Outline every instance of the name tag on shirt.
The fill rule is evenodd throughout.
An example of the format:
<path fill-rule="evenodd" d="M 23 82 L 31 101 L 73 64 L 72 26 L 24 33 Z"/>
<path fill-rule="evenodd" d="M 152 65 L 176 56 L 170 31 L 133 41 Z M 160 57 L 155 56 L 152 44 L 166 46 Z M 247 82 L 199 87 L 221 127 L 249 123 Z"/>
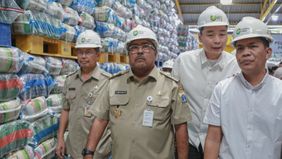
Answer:
<path fill-rule="evenodd" d="M 127 91 L 118 90 L 114 92 L 116 93 L 114 94 L 124 95 L 122 94 L 127 94 Z"/>
<path fill-rule="evenodd" d="M 151 110 L 145 110 L 143 116 L 143 126 L 150 127 L 154 126 L 153 125 L 153 120 L 154 112 Z"/>

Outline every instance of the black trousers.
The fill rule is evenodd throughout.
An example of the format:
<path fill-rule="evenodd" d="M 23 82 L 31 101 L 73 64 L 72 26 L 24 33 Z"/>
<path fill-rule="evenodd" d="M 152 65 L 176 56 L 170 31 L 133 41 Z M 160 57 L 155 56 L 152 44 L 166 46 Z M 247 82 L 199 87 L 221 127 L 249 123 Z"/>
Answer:
<path fill-rule="evenodd" d="M 189 144 L 189 159 L 203 159 L 204 158 L 204 154 L 201 144 L 198 146 L 198 149 L 191 144 Z"/>

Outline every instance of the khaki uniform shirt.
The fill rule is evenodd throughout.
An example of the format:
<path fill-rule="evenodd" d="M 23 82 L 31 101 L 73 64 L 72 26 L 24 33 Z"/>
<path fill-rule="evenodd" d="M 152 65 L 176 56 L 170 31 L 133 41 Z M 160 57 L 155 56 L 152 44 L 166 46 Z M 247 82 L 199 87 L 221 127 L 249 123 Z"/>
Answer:
<path fill-rule="evenodd" d="M 146 79 L 141 82 L 138 82 L 131 71 L 121 73 L 110 79 L 108 87 L 103 92 L 95 102 L 94 113 L 97 118 L 109 120 L 110 124 L 111 124 L 112 150 L 113 159 L 172 159 L 174 155 L 174 142 L 173 125 L 185 123 L 192 118 L 191 117 L 189 108 L 185 103 L 187 102 L 185 97 L 181 103 L 181 99 L 178 95 L 179 89 L 177 82 L 173 78 L 166 74 L 161 72 L 155 67 Z M 143 126 L 144 112 L 148 110 L 153 111 L 153 122 L 151 126 Z"/>
<path fill-rule="evenodd" d="M 106 88 L 107 80 L 111 75 L 103 71 L 96 67 L 91 76 L 88 80 L 84 81 L 82 79 L 80 70 L 68 76 L 66 80 L 63 92 L 65 100 L 64 99 L 63 109 L 69 110 L 68 127 L 69 132 L 66 141 L 66 145 L 67 153 L 71 155 L 74 159 L 78 159 L 82 158 L 81 153 L 87 142 L 87 137 L 93 121 L 94 116 L 89 110 L 94 106 L 93 104 L 96 98 L 100 93 L 103 88 Z M 110 149 L 110 135 L 109 131 L 102 137 L 107 141 L 103 141 L 103 145 L 100 144 L 95 154 L 101 156 L 101 155 L 109 153 Z"/>

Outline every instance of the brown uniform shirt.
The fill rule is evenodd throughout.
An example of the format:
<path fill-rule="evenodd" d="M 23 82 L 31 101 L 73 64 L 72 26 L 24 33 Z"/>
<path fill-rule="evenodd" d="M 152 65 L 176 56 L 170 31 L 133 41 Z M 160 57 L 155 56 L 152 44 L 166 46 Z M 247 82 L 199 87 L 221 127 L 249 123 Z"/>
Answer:
<path fill-rule="evenodd" d="M 138 82 L 131 71 L 124 72 L 114 76 L 109 81 L 109 85 L 103 91 L 94 104 L 95 106 L 93 112 L 97 118 L 109 120 L 110 124 L 111 124 L 112 150 L 113 159 L 172 159 L 174 155 L 174 144 L 173 125 L 184 123 L 192 119 L 189 108 L 186 103 L 186 99 L 181 100 L 179 92 L 179 88 L 176 80 L 166 74 L 161 72 L 155 67 L 144 81 Z M 153 111 L 153 121 L 152 126 L 143 126 L 144 112 L 148 110 Z"/>
<path fill-rule="evenodd" d="M 87 142 L 87 137 L 93 121 L 94 115 L 88 110 L 93 109 L 90 107 L 96 107 L 93 104 L 96 99 L 96 97 L 100 94 L 102 89 L 106 88 L 107 81 L 111 76 L 110 74 L 103 71 L 96 67 L 92 74 L 92 76 L 87 80 L 83 82 L 80 70 L 68 76 L 66 80 L 63 92 L 64 96 L 64 100 L 63 109 L 69 110 L 68 127 L 69 132 L 66 141 L 66 145 L 67 153 L 71 155 L 73 158 L 77 159 L 84 158 L 81 154 L 82 150 L 85 146 Z M 98 145 L 97 151 L 95 155 L 100 157 L 93 157 L 96 159 L 101 159 L 103 155 L 107 155 L 110 151 L 110 131 L 106 131 L 103 138 L 103 144 Z"/>

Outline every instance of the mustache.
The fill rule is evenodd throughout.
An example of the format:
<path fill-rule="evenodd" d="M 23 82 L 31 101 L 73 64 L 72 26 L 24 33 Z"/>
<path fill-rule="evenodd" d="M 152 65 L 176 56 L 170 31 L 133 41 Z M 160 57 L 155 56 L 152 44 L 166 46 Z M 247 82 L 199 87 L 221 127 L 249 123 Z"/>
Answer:
<path fill-rule="evenodd" d="M 145 60 L 145 57 L 141 54 L 142 55 L 138 55 L 135 59 L 136 60 L 141 59 Z"/>

